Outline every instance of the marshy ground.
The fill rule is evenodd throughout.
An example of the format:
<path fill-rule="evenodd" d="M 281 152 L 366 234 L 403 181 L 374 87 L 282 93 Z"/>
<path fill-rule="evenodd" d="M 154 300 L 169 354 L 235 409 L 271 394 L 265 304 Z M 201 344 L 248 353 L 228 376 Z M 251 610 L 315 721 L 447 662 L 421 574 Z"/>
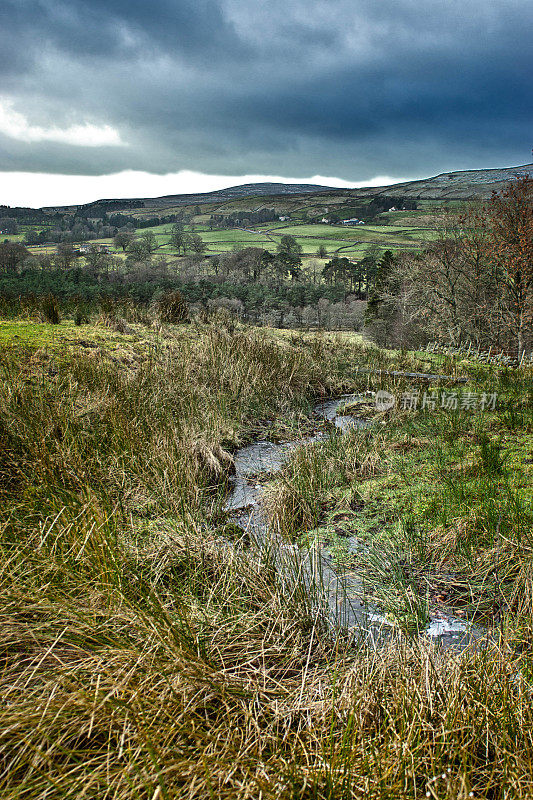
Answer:
<path fill-rule="evenodd" d="M 104 317 L 92 325 L 0 321 L 0 513 L 1 554 L 0 795 L 5 799 L 108 798 L 319 798 L 530 798 L 533 793 L 532 614 L 533 592 L 533 391 L 531 369 L 514 370 L 427 353 L 381 351 L 353 335 L 251 329 L 221 321 L 154 328 L 132 322 L 124 333 Z M 355 568 L 365 576 L 369 597 L 391 624 L 386 643 L 361 646 L 317 621 L 312 599 L 304 589 L 288 591 L 275 560 L 232 538 L 225 503 L 235 450 L 258 439 L 289 441 L 311 435 L 317 424 L 310 414 L 317 399 L 380 389 L 400 397 L 417 391 L 439 396 L 434 408 L 394 408 L 377 414 L 372 404 L 355 409 L 374 425 L 296 447 L 277 475 L 259 475 L 271 528 L 286 540 L 304 547 L 327 542 L 340 570 Z M 441 647 L 422 634 L 429 614 L 457 615 L 484 625 L 490 633 L 486 644 L 461 651 Z M 451 379 L 427 385 L 384 373 L 396 370 L 440 373 Z M 457 407 L 442 405 L 441 393 L 457 394 Z M 355 555 L 345 543 L 354 537 L 362 544 Z M 463 405 L 466 392 L 477 397 L 477 407 Z M 468 384 L 455 385 L 456 376 L 468 376 Z"/>

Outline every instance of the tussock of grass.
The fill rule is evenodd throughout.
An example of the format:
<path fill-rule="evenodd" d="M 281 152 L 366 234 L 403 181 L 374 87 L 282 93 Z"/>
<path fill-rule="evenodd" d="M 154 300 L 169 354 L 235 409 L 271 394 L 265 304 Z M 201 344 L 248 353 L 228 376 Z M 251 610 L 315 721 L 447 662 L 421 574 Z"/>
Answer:
<path fill-rule="evenodd" d="M 270 419 L 285 409 L 307 407 L 307 395 L 336 379 L 334 369 L 329 377 L 324 359 L 288 346 L 282 347 L 254 333 L 229 334 L 209 327 L 199 333 L 169 334 L 163 343 L 144 350 L 128 369 L 107 354 L 46 357 L 35 360 L 33 353 L 6 352 L 0 389 L 2 443 L 0 469 L 12 487 L 39 493 L 39 486 L 77 491 L 88 485 L 111 496 L 112 501 L 141 508 L 169 506 L 175 509 L 182 502 L 197 502 L 204 486 L 231 464 L 225 451 L 236 444 L 256 418 Z"/>
<path fill-rule="evenodd" d="M 294 538 L 300 531 L 316 527 L 328 515 L 357 502 L 357 480 L 375 474 L 379 469 L 379 457 L 377 451 L 366 447 L 365 437 L 355 431 L 345 435 L 335 434 L 325 441 L 311 444 L 298 448 L 291 456 L 275 483 L 266 489 L 265 496 L 265 507 L 272 526 L 276 532 L 288 538 Z"/>

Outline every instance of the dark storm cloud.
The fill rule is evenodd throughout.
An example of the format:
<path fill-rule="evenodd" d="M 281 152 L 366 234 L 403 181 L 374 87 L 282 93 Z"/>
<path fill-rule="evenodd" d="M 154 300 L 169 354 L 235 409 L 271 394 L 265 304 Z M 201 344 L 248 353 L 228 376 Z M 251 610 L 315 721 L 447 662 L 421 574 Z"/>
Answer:
<path fill-rule="evenodd" d="M 205 57 L 205 47 L 240 48 L 240 42 L 227 24 L 217 0 L 157 0 L 153 2 L 134 0 L 84 0 L 2 0 L 3 31 L 0 35 L 4 52 L 18 52 L 20 43 L 33 45 L 25 55 L 39 62 L 40 48 L 51 46 L 73 56 L 107 55 L 110 59 L 128 53 L 132 46 L 182 51 L 193 57 Z M 128 33 L 136 39 L 135 43 L 128 41 Z"/>
<path fill-rule="evenodd" d="M 0 33 L 1 96 L 13 102 L 13 108 L 41 130 L 85 123 L 111 126 L 119 132 L 124 146 L 85 147 L 48 141 L 21 141 L 22 136 L 0 134 L 0 169 L 100 174 L 127 168 L 164 172 L 186 169 L 232 174 L 259 172 L 305 177 L 317 173 L 357 180 L 380 174 L 416 175 L 448 168 L 502 165 L 529 161 L 531 129 L 532 24 L 529 0 L 473 0 L 469 2 L 424 0 L 166 0 L 150 2 L 107 0 L 56 2 L 49 0 L 3 0 Z"/>

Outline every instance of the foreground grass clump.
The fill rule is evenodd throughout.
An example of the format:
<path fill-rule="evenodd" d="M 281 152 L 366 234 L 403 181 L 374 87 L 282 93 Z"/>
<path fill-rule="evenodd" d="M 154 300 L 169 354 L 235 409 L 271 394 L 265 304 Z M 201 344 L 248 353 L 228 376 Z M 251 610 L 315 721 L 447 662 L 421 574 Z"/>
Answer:
<path fill-rule="evenodd" d="M 229 333 L 209 326 L 196 330 L 167 331 L 165 337 L 124 337 L 125 351 L 116 350 L 117 334 L 99 339 L 85 337 L 83 343 L 98 343 L 96 348 L 77 348 L 75 339 L 53 349 L 11 348 L 4 350 L 2 383 L 0 387 L 2 444 L 0 467 L 12 496 L 15 486 L 23 508 L 41 493 L 45 505 L 53 493 L 93 491 L 124 510 L 182 509 L 184 503 L 198 504 L 207 486 L 215 484 L 232 460 L 227 452 L 261 420 L 272 420 L 277 414 L 307 408 L 309 395 L 342 380 L 343 364 L 327 366 L 327 359 L 336 357 L 328 350 L 312 353 L 248 332 Z"/>
<path fill-rule="evenodd" d="M 495 650 L 456 657 L 419 644 L 393 642 L 379 653 L 342 654 L 319 630 L 303 626 L 306 610 L 288 602 L 268 570 L 192 531 L 167 534 L 142 547 L 122 547 L 103 528 L 67 559 L 57 556 L 49 539 L 62 530 L 48 529 L 44 546 L 13 552 L 2 583 L 3 710 L 0 737 L 2 797 L 148 797 L 189 798 L 277 797 L 341 798 L 430 796 L 434 797 L 530 797 L 533 748 L 531 702 L 526 660 Z"/>
<path fill-rule="evenodd" d="M 8 800 L 82 798 L 130 800 L 234 798 L 420 798 L 527 798 L 533 793 L 530 628 L 525 621 L 504 624 L 497 645 L 459 655 L 441 651 L 423 641 L 393 640 L 379 651 L 351 649 L 323 625 L 313 597 L 286 588 L 291 584 L 268 557 L 234 547 L 218 535 L 221 499 L 234 445 L 269 426 L 309 410 L 311 398 L 356 386 L 355 369 L 364 358 L 391 359 L 391 355 L 372 355 L 348 337 L 288 336 L 199 325 L 120 334 L 87 326 L 81 339 L 98 347 L 77 346 L 71 337 L 50 347 L 37 340 L 3 348 L 0 384 L 0 658 L 0 796 Z M 370 437 L 349 436 L 319 445 L 310 464 L 300 452 L 290 467 L 301 482 L 290 494 L 297 515 L 287 516 L 287 528 L 315 524 L 321 513 L 362 513 L 364 483 L 385 477 L 381 449 L 390 440 L 386 431 L 375 447 Z M 499 481 L 509 462 L 486 444 L 481 455 Z M 311 480 L 314 493 L 302 513 L 297 498 Z"/>

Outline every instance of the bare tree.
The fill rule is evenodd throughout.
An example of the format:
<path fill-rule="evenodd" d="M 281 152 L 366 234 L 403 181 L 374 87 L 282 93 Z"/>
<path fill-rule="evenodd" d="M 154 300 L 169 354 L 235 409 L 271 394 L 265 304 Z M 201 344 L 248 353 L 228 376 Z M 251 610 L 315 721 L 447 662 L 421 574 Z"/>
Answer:
<path fill-rule="evenodd" d="M 123 252 L 125 252 L 131 242 L 134 238 L 134 234 L 128 231 L 124 231 L 120 230 L 122 231 L 118 231 L 114 238 L 114 244 L 116 248 L 122 248 Z"/>
<path fill-rule="evenodd" d="M 401 343 L 405 343 L 405 331 L 411 338 L 417 335 L 442 340 L 455 345 L 467 339 L 483 346 L 491 345 L 514 351 L 520 358 L 524 351 L 533 344 L 533 179 L 526 177 L 515 180 L 484 205 L 472 206 L 464 214 L 445 214 L 440 218 L 438 240 L 425 249 L 424 253 L 403 255 L 393 279 L 394 293 L 382 307 L 390 313 L 392 303 L 398 318 Z M 383 320 L 384 316 L 381 309 L 377 316 Z"/>
<path fill-rule="evenodd" d="M 488 260 L 501 290 L 498 294 L 500 315 L 504 327 L 513 340 L 519 359 L 532 338 L 533 318 L 533 178 L 527 176 L 511 182 L 504 191 L 493 195 L 486 212 L 486 219 L 488 250 Z"/>
<path fill-rule="evenodd" d="M 66 242 L 58 244 L 54 259 L 56 265 L 61 269 L 69 270 L 73 266 L 79 257 L 79 253 L 71 243 Z"/>
<path fill-rule="evenodd" d="M 0 244 L 0 268 L 4 271 L 14 271 L 18 269 L 30 255 L 30 253 L 24 245 L 14 242 L 4 242 Z"/>

